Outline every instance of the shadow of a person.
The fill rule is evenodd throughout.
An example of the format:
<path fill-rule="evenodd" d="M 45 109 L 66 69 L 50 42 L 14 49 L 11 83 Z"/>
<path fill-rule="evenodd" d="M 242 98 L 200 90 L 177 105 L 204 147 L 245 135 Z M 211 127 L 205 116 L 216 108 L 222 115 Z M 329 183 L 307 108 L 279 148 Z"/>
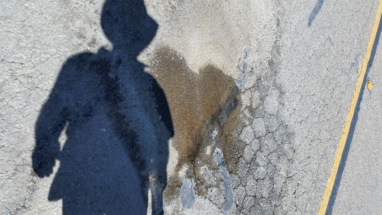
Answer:
<path fill-rule="evenodd" d="M 167 183 L 168 141 L 175 134 L 166 96 L 154 78 L 143 71 L 144 65 L 137 61 L 137 56 L 150 42 L 156 34 L 157 24 L 147 13 L 142 0 L 106 0 L 102 11 L 101 24 L 106 36 L 113 44 L 113 52 L 102 48 L 96 54 L 84 53 L 73 56 L 64 64 L 53 89 L 42 108 L 35 127 L 36 144 L 32 155 L 33 169 L 39 177 L 50 176 L 56 160 L 60 160 L 60 166 L 51 186 L 48 197 L 49 201 L 63 200 L 63 214 L 146 214 L 148 205 L 148 192 L 150 188 L 152 203 L 152 214 L 163 214 L 163 202 L 162 195 Z M 60 147 L 59 138 L 62 132 L 66 133 L 67 139 L 62 149 Z"/>

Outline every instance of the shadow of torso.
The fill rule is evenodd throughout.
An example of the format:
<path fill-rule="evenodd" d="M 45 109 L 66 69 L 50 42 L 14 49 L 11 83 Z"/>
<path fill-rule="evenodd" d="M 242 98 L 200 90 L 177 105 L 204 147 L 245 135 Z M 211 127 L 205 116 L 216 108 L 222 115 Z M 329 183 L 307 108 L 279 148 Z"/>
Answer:
<path fill-rule="evenodd" d="M 152 77 L 143 71 L 143 66 L 136 61 L 122 62 L 118 55 L 102 49 L 96 54 L 85 53 L 74 56 L 65 63 L 49 98 L 42 110 L 36 126 L 36 139 L 38 143 L 36 149 L 46 153 L 55 154 L 57 146 L 44 147 L 51 144 L 56 144 L 60 132 L 66 128 L 67 139 L 61 152 L 57 152 L 57 157 L 60 161 L 60 167 L 55 177 L 50 190 L 48 200 L 53 201 L 63 198 L 63 214 L 143 214 L 147 212 L 148 190 L 151 186 L 153 202 L 153 210 L 162 211 L 162 193 L 166 185 L 166 166 L 168 159 L 168 140 L 173 134 L 171 118 L 166 99 L 162 90 Z"/>

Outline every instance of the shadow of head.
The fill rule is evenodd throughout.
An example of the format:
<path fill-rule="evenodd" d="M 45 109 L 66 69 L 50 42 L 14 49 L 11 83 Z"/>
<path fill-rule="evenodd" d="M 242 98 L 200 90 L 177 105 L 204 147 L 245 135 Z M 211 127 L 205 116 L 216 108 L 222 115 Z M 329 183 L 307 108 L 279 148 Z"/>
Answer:
<path fill-rule="evenodd" d="M 130 53 L 134 56 L 137 56 L 150 42 L 154 37 L 157 31 L 158 25 L 147 13 L 143 0 L 106 0 L 102 11 L 101 20 L 101 25 L 106 36 L 114 45 L 114 49 L 123 48 L 128 48 Z"/>

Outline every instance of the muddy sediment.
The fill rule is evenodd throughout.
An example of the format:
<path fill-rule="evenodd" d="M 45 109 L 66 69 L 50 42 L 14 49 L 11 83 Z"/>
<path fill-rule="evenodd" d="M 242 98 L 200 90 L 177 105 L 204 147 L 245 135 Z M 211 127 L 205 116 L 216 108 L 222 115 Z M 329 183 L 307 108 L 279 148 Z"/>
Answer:
<path fill-rule="evenodd" d="M 165 92 L 170 109 L 173 121 L 175 134 L 172 141 L 179 154 L 178 161 L 175 170 L 177 173 L 184 166 L 192 171 L 191 175 L 197 174 L 197 169 L 195 169 L 195 162 L 209 163 L 210 168 L 214 166 L 210 158 L 202 156 L 206 153 L 201 153 L 210 142 L 210 134 L 215 129 L 219 130 L 217 141 L 221 144 L 227 163 L 236 163 L 236 161 L 231 162 L 227 161 L 231 159 L 235 161 L 235 138 L 232 137 L 232 131 L 237 128 L 236 123 L 240 123 L 237 107 L 240 103 L 239 98 L 239 91 L 235 84 L 235 80 L 231 77 L 224 74 L 222 70 L 211 64 L 206 65 L 197 72 L 191 71 L 187 65 L 186 60 L 174 50 L 167 47 L 162 47 L 156 51 L 150 63 L 150 67 L 159 84 Z M 175 188 L 180 186 L 180 180 L 173 176 L 173 180 L 170 179 L 166 194 L 173 194 Z M 208 150 L 214 150 L 214 147 Z M 235 165 L 228 165 L 232 167 Z"/>

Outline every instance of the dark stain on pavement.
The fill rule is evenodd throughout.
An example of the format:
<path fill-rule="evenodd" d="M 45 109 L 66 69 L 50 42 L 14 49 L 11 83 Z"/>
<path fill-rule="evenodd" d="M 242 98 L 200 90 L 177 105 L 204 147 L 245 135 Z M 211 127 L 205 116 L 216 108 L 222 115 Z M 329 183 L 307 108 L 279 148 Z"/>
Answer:
<path fill-rule="evenodd" d="M 238 112 L 236 108 L 239 102 L 237 96 L 239 92 L 232 77 L 224 74 L 223 71 L 214 65 L 208 64 L 201 68 L 198 73 L 191 70 L 188 66 L 184 57 L 169 47 L 161 47 L 155 53 L 150 63 L 150 67 L 158 82 L 166 94 L 174 125 L 174 134 L 173 143 L 179 154 L 178 161 L 175 171 L 179 171 L 183 165 L 188 165 L 188 169 L 192 169 L 196 160 L 200 159 L 200 153 L 210 141 L 209 133 L 216 127 L 219 131 L 218 138 L 223 149 L 224 156 L 231 155 L 230 151 L 238 151 L 231 145 L 235 145 L 235 141 L 231 138 L 232 132 L 238 122 Z M 166 192 L 166 196 L 177 193 L 173 188 L 180 187 L 180 180 L 174 178 L 169 184 L 169 188 Z"/>
<path fill-rule="evenodd" d="M 317 0 L 316 4 L 314 8 L 310 14 L 309 18 L 308 27 L 310 27 L 317 14 L 318 14 L 321 9 L 324 2 L 324 0 Z"/>

